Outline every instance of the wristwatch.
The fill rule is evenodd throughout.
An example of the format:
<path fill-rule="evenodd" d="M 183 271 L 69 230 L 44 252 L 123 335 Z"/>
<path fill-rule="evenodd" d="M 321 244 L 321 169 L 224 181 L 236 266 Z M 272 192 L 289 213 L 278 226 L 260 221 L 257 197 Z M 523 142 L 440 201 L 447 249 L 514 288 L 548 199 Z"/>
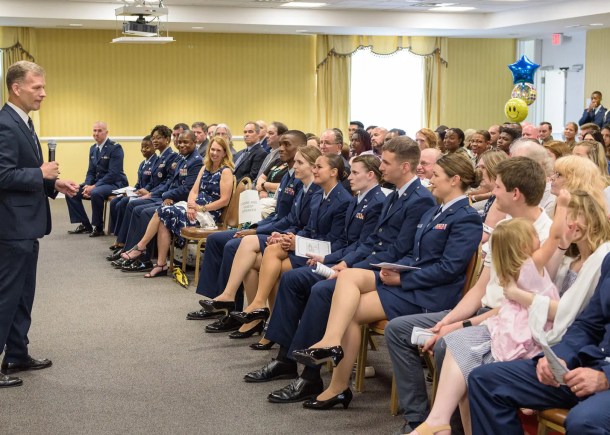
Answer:
<path fill-rule="evenodd" d="M 266 191 L 265 186 L 266 181 L 264 181 L 261 185 L 261 189 Z"/>
<path fill-rule="evenodd" d="M 466 320 L 462 322 L 463 329 L 464 328 L 465 328 L 473 326 L 472 322 L 470 320 Z"/>

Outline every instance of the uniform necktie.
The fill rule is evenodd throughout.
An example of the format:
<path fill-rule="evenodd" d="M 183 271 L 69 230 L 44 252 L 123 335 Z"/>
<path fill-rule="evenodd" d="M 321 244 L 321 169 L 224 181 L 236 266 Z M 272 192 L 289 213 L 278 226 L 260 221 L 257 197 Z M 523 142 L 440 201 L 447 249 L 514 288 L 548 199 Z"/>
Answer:
<path fill-rule="evenodd" d="M 391 194 L 390 204 L 388 208 L 388 212 L 389 212 L 399 197 L 398 191 L 396 190 Z"/>

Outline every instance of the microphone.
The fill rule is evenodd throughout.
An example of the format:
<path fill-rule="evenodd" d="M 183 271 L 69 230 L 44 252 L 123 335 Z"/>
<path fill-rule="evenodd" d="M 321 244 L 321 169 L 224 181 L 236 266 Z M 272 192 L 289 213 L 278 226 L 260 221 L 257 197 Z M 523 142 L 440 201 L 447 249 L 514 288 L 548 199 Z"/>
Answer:
<path fill-rule="evenodd" d="M 55 161 L 55 153 L 57 145 L 56 141 L 52 139 L 48 141 L 48 161 L 50 162 Z"/>

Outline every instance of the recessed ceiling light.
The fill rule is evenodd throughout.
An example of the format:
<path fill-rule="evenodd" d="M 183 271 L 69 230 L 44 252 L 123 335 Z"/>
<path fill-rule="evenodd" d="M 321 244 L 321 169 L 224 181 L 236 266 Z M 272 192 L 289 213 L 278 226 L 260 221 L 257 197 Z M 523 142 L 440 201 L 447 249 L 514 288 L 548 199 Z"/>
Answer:
<path fill-rule="evenodd" d="M 204 29 L 204 27 L 202 26 L 193 26 L 192 29 L 199 30 Z"/>
<path fill-rule="evenodd" d="M 475 9 L 475 7 L 467 7 L 451 6 L 448 6 L 444 7 L 437 7 L 429 9 L 429 11 L 444 12 L 463 12 Z"/>
<path fill-rule="evenodd" d="M 295 31 L 297 33 L 307 33 L 311 31 L 304 29 L 300 29 Z"/>
<path fill-rule="evenodd" d="M 289 2 L 291 3 L 286 3 L 281 5 L 280 7 L 305 8 L 317 8 L 322 7 L 327 5 L 327 3 L 304 2 Z"/>
<path fill-rule="evenodd" d="M 590 26 L 602 26 L 605 24 L 601 23 L 591 23 Z"/>
<path fill-rule="evenodd" d="M 575 24 L 573 25 L 569 25 L 565 27 L 567 28 L 575 28 L 584 27 L 584 25 L 580 24 Z"/>
<path fill-rule="evenodd" d="M 75 23 L 70 23 L 69 26 L 72 27 L 83 27 L 83 24 Z"/>

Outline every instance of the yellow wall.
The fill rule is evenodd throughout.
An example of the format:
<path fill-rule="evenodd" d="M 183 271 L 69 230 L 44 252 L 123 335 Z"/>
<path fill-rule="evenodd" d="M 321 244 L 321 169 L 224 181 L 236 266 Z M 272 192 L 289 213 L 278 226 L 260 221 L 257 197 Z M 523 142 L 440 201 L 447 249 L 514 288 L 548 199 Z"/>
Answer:
<path fill-rule="evenodd" d="M 610 59 L 606 54 L 610 37 L 610 29 L 601 29 L 597 30 L 588 31 L 586 37 L 586 55 L 585 78 L 585 97 L 589 97 L 592 92 L 598 90 L 603 94 L 605 102 L 604 106 L 608 107 L 608 102 L 610 95 L 610 83 L 608 79 L 608 73 L 610 70 Z"/>
<path fill-rule="evenodd" d="M 315 43 L 314 36 L 226 34 L 174 33 L 176 42 L 165 45 L 131 45 L 109 44 L 116 32 L 103 30 L 37 29 L 38 53 L 37 60 L 47 71 L 47 98 L 40 113 L 40 136 L 89 136 L 93 121 L 100 119 L 108 121 L 110 136 L 145 136 L 155 124 L 165 124 L 171 127 L 178 122 L 191 123 L 198 120 L 227 123 L 236 135 L 240 135 L 244 121 L 262 119 L 269 121 L 281 120 L 291 128 L 312 131 L 315 125 Z M 59 144 L 58 160 L 62 166 L 62 176 L 82 181 L 86 168 L 88 144 Z M 135 172 L 141 157 L 138 143 L 123 143 L 126 153 L 125 168 L 131 182 L 135 183 Z"/>
<path fill-rule="evenodd" d="M 512 76 L 506 65 L 515 62 L 516 46 L 514 39 L 448 39 L 449 64 L 445 71 L 441 117 L 441 123 L 450 126 L 463 128 L 486 129 L 491 125 L 505 122 L 504 105 L 509 98 L 513 87 L 512 82 Z"/>

